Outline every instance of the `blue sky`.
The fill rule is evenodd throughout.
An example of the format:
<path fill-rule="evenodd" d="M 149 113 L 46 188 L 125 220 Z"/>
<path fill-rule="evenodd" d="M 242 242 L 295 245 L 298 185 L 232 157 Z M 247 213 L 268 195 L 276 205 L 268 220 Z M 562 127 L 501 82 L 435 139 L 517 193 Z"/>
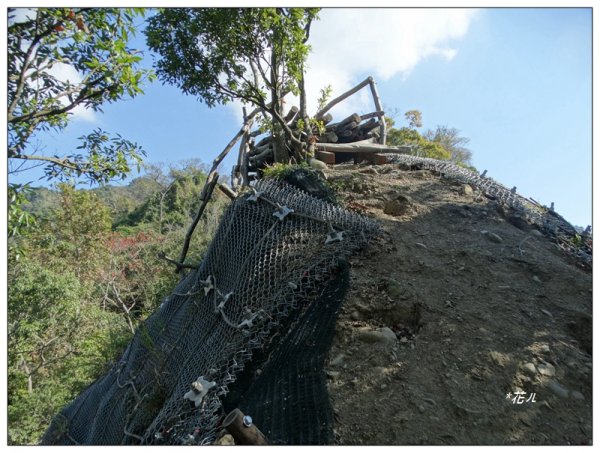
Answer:
<path fill-rule="evenodd" d="M 469 138 L 475 167 L 509 187 L 517 186 L 519 193 L 547 205 L 554 201 L 557 212 L 576 225 L 587 226 L 592 220 L 592 9 L 539 8 L 520 9 L 438 10 L 327 9 L 321 13 L 321 20 L 315 23 L 311 37 L 314 53 L 309 60 L 309 97 L 315 99 L 319 89 L 328 84 L 332 85 L 335 96 L 370 75 L 375 76 L 384 106 L 400 111 L 396 125 L 403 126 L 403 112 L 416 108 L 423 113 L 424 130 L 443 125 L 459 129 L 462 135 Z M 68 152 L 77 146 L 77 137 L 99 127 L 136 141 L 146 149 L 149 162 L 173 162 L 196 157 L 209 164 L 241 126 L 239 105 L 209 109 L 194 98 L 184 96 L 178 89 L 157 82 L 147 87 L 143 96 L 106 106 L 103 114 L 79 114 L 65 131 L 37 136 L 47 154 Z M 374 110 L 366 92 L 332 112 L 340 116 L 353 111 L 364 113 Z M 40 174 L 34 170 L 14 179 L 19 182 L 36 181 Z M 229 175 L 235 158 L 232 154 L 225 162 L 223 173 Z M 144 46 L 142 35 L 135 43 L 136 47 Z M 151 65 L 152 59 L 147 51 L 145 64 Z M 364 32 L 356 34 L 357 26 Z"/>

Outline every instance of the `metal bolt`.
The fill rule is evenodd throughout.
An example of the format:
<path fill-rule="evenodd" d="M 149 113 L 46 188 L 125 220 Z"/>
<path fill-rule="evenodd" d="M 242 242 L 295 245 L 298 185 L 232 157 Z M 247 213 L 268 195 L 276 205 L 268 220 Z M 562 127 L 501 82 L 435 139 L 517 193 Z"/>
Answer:
<path fill-rule="evenodd" d="M 247 415 L 246 414 L 243 418 L 243 424 L 245 427 L 249 427 L 252 426 L 253 421 L 251 416 Z"/>

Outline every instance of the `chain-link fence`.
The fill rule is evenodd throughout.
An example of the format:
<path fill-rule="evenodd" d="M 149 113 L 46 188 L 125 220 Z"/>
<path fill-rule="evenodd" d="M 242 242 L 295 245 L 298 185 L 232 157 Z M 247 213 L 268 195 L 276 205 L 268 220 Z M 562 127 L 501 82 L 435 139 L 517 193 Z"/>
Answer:
<path fill-rule="evenodd" d="M 340 274 L 349 255 L 364 245 L 379 230 L 376 223 L 278 180 L 258 181 L 252 192 L 238 197 L 227 211 L 202 263 L 183 280 L 155 313 L 141 325 L 121 358 L 108 373 L 90 386 L 55 418 L 42 440 L 42 444 L 209 444 L 214 440 L 224 413 L 223 401 L 247 364 L 252 362 L 254 375 L 238 393 L 236 402 L 260 414 L 270 436 L 282 443 L 328 443 L 331 439 L 331 417 L 322 394 L 322 362 L 325 354 L 320 346 L 310 352 L 309 340 L 324 345 L 330 340 L 336 310 L 343 297 L 341 278 L 327 294 L 322 293 L 335 274 Z M 257 365 L 261 367 L 260 382 L 255 382 Z M 324 407 L 311 409 L 315 399 Z M 286 413 L 276 420 L 268 413 L 275 410 L 272 415 Z"/>
<path fill-rule="evenodd" d="M 561 248 L 587 266 L 592 266 L 592 251 L 590 238 L 581 237 L 572 225 L 554 211 L 518 194 L 515 188 L 510 189 L 484 174 L 480 175 L 468 169 L 459 166 L 451 162 L 403 154 L 385 154 L 389 162 L 416 168 L 431 170 L 438 172 L 443 176 L 471 185 L 487 197 L 497 200 L 500 204 L 512 210 L 516 214 L 528 222 L 538 227 L 540 231 L 554 239 Z"/>

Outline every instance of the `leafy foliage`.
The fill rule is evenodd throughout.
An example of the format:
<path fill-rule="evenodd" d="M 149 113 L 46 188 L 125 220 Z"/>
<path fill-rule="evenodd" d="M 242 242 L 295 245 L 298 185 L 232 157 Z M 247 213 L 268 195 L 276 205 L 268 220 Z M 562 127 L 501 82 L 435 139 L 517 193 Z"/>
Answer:
<path fill-rule="evenodd" d="M 184 93 L 196 96 L 210 107 L 238 100 L 248 103 L 259 109 L 264 117 L 263 127 L 268 127 L 274 138 L 274 156 L 276 161 L 286 161 L 289 156 L 284 141 L 284 137 L 291 143 L 297 158 L 301 155 L 302 144 L 298 134 L 294 134 L 283 118 L 283 97 L 290 92 L 304 96 L 304 64 L 310 48 L 307 42 L 311 23 L 317 16 L 318 8 L 167 8 L 150 18 L 146 32 L 148 46 L 160 55 L 156 63 L 158 76 L 164 81 L 179 87 Z M 299 117 L 304 117 L 306 112 L 302 111 Z"/>
<path fill-rule="evenodd" d="M 8 354 L 9 378 L 9 442 L 16 444 L 31 444 L 36 443 L 55 413 L 87 385 L 122 348 L 127 338 L 123 322 L 118 315 L 103 311 L 97 306 L 85 303 L 88 290 L 73 273 L 63 269 L 50 269 L 43 263 L 26 260 L 11 267 L 8 299 L 9 335 Z"/>
<path fill-rule="evenodd" d="M 8 253 L 10 258 L 18 261 L 23 251 L 19 244 L 19 240 L 21 240 L 22 236 L 26 235 L 30 226 L 35 223 L 35 217 L 23 207 L 28 203 L 27 196 L 32 190 L 30 186 L 17 184 L 8 184 Z"/>
<path fill-rule="evenodd" d="M 127 45 L 135 32 L 134 19 L 143 13 L 143 9 L 119 8 L 51 8 L 21 9 L 9 8 L 8 43 L 8 155 L 11 160 L 40 161 L 46 164 L 46 175 L 50 178 L 86 175 L 92 182 L 105 182 L 115 177 L 123 177 L 130 169 L 129 160 L 139 163 L 143 151 L 138 145 L 119 136 L 111 138 L 103 131 L 97 130 L 83 138 L 81 149 L 87 152 L 85 157 L 79 153 L 68 154 L 62 157 L 37 155 L 29 144 L 35 131 L 60 130 L 68 125 L 69 117 L 77 107 L 99 110 L 104 103 L 114 102 L 128 96 L 132 97 L 142 93 L 142 83 L 154 77 L 152 71 L 140 67 L 141 55 Z M 13 170 L 22 172 L 22 166 Z"/>
<path fill-rule="evenodd" d="M 147 174 L 134 180 L 126 187 L 105 187 L 89 190 L 76 190 L 72 185 L 58 184 L 57 191 L 37 190 L 19 195 L 32 202 L 23 206 L 35 213 L 43 213 L 35 225 L 14 238 L 14 244 L 23 250 L 20 260 L 10 260 L 8 279 L 8 359 L 8 385 L 9 443 L 14 444 L 36 444 L 56 413 L 110 366 L 122 352 L 133 331 L 162 301 L 179 279 L 171 264 L 158 258 L 159 253 L 176 257 L 197 203 L 197 195 L 206 177 L 204 166 L 188 161 L 183 167 L 173 168 L 166 174 L 159 167 L 150 168 Z M 193 239 L 191 253 L 192 259 L 200 260 L 223 212 L 227 197 L 217 195 L 209 205 Z M 163 205 L 164 222 L 161 229 L 158 217 L 161 192 L 171 196 Z M 141 205 L 154 214 L 150 216 L 131 216 L 132 212 L 142 213 Z M 128 226 L 121 223 L 123 218 L 129 219 Z"/>
<path fill-rule="evenodd" d="M 387 144 L 395 146 L 412 146 L 416 154 L 426 157 L 444 160 L 448 160 L 450 157 L 450 153 L 445 150 L 440 144 L 427 140 L 415 129 L 407 127 L 403 127 L 398 129 L 393 127 L 395 122 L 391 119 L 387 118 L 389 128 L 387 135 Z"/>
<path fill-rule="evenodd" d="M 447 126 L 440 126 L 438 125 L 435 130 L 429 130 L 425 132 L 424 137 L 428 140 L 435 143 L 439 143 L 444 149 L 450 153 L 450 159 L 456 163 L 461 163 L 466 165 L 470 165 L 472 157 L 472 152 L 464 146 L 470 142 L 470 139 L 465 137 L 460 137 L 460 131 L 455 128 L 450 128 Z"/>
<path fill-rule="evenodd" d="M 409 124 L 409 127 L 414 129 L 422 127 L 422 115 L 420 111 L 418 110 L 410 110 L 405 113 L 405 117 Z"/>
<path fill-rule="evenodd" d="M 197 96 L 210 106 L 227 103 L 235 99 L 241 99 L 259 106 L 266 106 L 267 89 L 277 89 L 298 92 L 298 81 L 302 74 L 302 65 L 310 48 L 305 42 L 305 25 L 316 16 L 316 9 L 280 8 L 169 8 L 150 18 L 146 32 L 149 47 L 160 55 L 156 65 L 159 77 L 165 81 L 180 87 L 184 93 Z M 285 70 L 274 74 L 282 65 Z"/>
<path fill-rule="evenodd" d="M 416 129 L 422 127 L 422 113 L 418 110 L 410 110 L 405 113 L 405 119 L 409 122 L 409 127 L 394 128 L 395 122 L 392 118 L 386 117 L 388 129 L 387 143 L 391 145 L 407 145 L 413 147 L 415 153 L 421 156 L 443 160 L 450 160 L 457 164 L 473 170 L 476 170 L 471 164 L 472 152 L 463 146 L 469 143 L 469 138 L 459 136 L 460 132 L 454 128 L 450 128 L 446 126 L 437 126 L 435 130 L 427 130 L 423 135 Z"/>

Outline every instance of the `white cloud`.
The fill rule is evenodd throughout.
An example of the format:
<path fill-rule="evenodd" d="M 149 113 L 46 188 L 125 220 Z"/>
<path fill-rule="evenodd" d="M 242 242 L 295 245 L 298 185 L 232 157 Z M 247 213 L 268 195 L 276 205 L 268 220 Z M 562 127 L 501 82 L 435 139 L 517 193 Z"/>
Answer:
<path fill-rule="evenodd" d="M 82 81 L 82 77 L 73 66 L 62 63 L 56 63 L 47 72 L 62 82 L 69 82 L 72 84 L 77 84 Z M 85 122 L 93 123 L 98 120 L 96 113 L 92 109 L 86 108 L 82 105 L 78 105 L 70 111 L 72 111 L 71 120 L 77 120 Z M 69 99 L 62 99 L 61 101 L 65 106 Z"/>
<path fill-rule="evenodd" d="M 465 36 L 478 11 L 471 9 L 346 8 L 327 8 L 320 11 L 320 19 L 312 23 L 310 41 L 312 51 L 307 61 L 306 88 L 309 114 L 315 114 L 317 100 L 321 89 L 328 85 L 332 86 L 333 98 L 348 90 L 369 76 L 373 76 L 377 82 L 387 81 L 395 77 L 406 78 L 419 63 L 430 57 L 440 57 L 448 61 L 454 60 L 459 51 L 456 43 Z M 336 119 L 356 112 L 367 113 L 375 109 L 369 89 L 365 88 L 330 111 Z M 241 122 L 241 103 L 235 102 L 230 104 L 237 119 Z M 297 100 L 288 99 L 288 105 L 298 105 Z"/>
<path fill-rule="evenodd" d="M 73 66 L 62 63 L 56 63 L 46 71 L 51 75 L 63 82 L 69 82 L 76 85 L 82 81 L 82 77 Z M 93 123 L 98 120 L 96 113 L 92 109 L 88 109 L 82 106 L 78 106 L 71 110 L 71 120 L 78 120 Z M 35 18 L 36 8 L 15 8 L 9 19 L 9 23 L 18 23 Z M 68 99 L 65 98 L 60 100 L 63 105 L 67 105 Z M 29 45 L 29 42 L 25 42 L 21 45 L 25 47 Z"/>
<path fill-rule="evenodd" d="M 405 78 L 423 60 L 432 56 L 440 56 L 450 62 L 457 54 L 456 41 L 465 36 L 477 11 L 469 9 L 398 9 L 325 9 L 321 11 L 319 20 L 312 24 L 310 42 L 313 50 L 308 59 L 307 92 L 309 111 L 314 112 L 316 100 L 322 87 L 331 84 L 334 97 L 349 89 L 371 74 L 378 81 L 386 81 L 396 77 Z M 363 90 L 337 107 L 332 113 L 342 115 L 370 110 L 374 107 L 368 90 Z"/>
<path fill-rule="evenodd" d="M 35 8 L 15 8 L 10 14 L 8 18 L 8 24 L 19 23 L 27 21 L 35 18 Z"/>

